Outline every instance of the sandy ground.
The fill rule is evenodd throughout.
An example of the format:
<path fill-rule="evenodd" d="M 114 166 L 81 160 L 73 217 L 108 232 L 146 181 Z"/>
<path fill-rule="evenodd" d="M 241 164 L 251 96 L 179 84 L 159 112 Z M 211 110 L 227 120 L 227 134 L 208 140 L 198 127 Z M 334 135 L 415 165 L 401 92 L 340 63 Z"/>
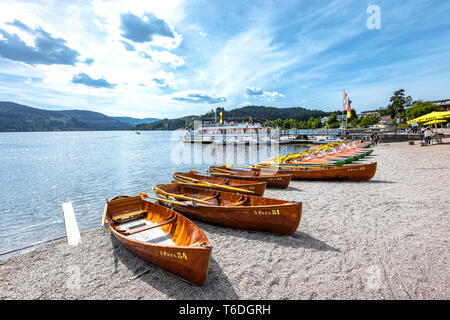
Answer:
<path fill-rule="evenodd" d="M 29 252 L 0 261 L 0 299 L 450 299 L 449 245 L 450 233 L 449 227 L 450 199 L 449 183 L 450 171 L 450 144 L 423 147 L 402 142 L 376 146 L 374 154 L 364 161 L 378 161 L 378 171 L 370 182 L 316 182 L 294 181 L 287 190 L 268 189 L 266 197 L 298 200 L 303 202 L 303 215 L 297 231 L 292 236 L 274 236 L 229 229 L 197 222 L 207 235 L 214 247 L 207 281 L 202 288 L 184 282 L 152 267 L 149 272 L 134 280 L 130 279 L 149 266 L 133 255 L 112 237 L 107 229 L 82 233 L 82 245 L 70 249 L 64 240 Z"/>

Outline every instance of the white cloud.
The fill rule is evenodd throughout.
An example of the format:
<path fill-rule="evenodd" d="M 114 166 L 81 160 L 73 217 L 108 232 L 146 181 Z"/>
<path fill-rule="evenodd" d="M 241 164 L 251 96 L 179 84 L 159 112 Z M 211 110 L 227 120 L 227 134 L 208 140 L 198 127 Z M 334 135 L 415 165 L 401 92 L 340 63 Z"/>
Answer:
<path fill-rule="evenodd" d="M 260 98 L 266 101 L 273 101 L 280 98 L 285 98 L 285 95 L 280 93 L 276 91 L 271 91 L 263 90 L 259 88 L 255 87 L 250 87 L 246 89 L 247 98 L 254 97 Z"/>
<path fill-rule="evenodd" d="M 183 1 L 178 0 L 158 1 L 135 1 L 137 0 L 118 1 L 110 2 L 112 1 L 95 0 L 93 3 L 94 11 L 102 18 L 103 22 L 100 22 L 104 29 L 108 32 L 110 36 L 116 39 L 120 39 L 123 32 L 120 27 L 121 23 L 120 15 L 130 13 L 140 17 L 144 16 L 147 12 L 153 14 L 168 23 L 174 34 L 173 38 L 167 37 L 155 36 L 155 39 L 151 43 L 152 45 L 162 47 L 168 49 L 173 49 L 178 47 L 182 40 L 182 36 L 175 31 L 173 24 L 183 18 Z M 143 45 L 136 47 L 143 49 L 147 47 Z"/>
<path fill-rule="evenodd" d="M 147 51 L 141 51 L 141 56 L 145 57 L 143 58 L 149 59 L 156 62 L 169 64 L 173 67 L 175 68 L 184 65 L 185 63 L 184 59 L 168 51 L 149 50 Z"/>
<path fill-rule="evenodd" d="M 203 91 L 199 90 L 189 90 L 191 91 L 180 92 L 173 94 L 170 96 L 172 100 L 180 101 L 182 102 L 197 103 L 201 103 L 214 104 L 226 102 L 227 99 L 224 97 L 220 97 L 213 94 L 209 94 Z"/>

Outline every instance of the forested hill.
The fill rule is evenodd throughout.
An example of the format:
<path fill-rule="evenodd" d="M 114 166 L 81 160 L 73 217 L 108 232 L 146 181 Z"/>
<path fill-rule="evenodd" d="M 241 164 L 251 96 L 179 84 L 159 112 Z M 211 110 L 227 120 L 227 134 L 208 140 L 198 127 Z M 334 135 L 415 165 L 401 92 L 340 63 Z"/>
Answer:
<path fill-rule="evenodd" d="M 319 117 L 330 114 L 324 111 L 307 109 L 300 107 L 280 108 L 260 106 L 247 106 L 245 107 L 239 108 L 228 111 L 224 111 L 223 114 L 227 119 L 229 121 L 244 121 L 249 119 L 249 117 L 258 121 L 261 122 L 268 120 L 285 119 L 294 119 L 298 120 L 307 121 L 311 117 Z"/>
<path fill-rule="evenodd" d="M 134 127 L 139 124 L 150 123 L 160 120 L 161 119 L 155 118 L 142 118 L 144 119 L 129 117 L 112 117 L 112 118 L 122 122 L 127 123 Z"/>
<path fill-rule="evenodd" d="M 135 128 L 134 126 L 107 116 L 101 113 L 82 110 L 69 110 L 53 111 L 34 108 L 11 102 L 0 101 L 0 131 L 63 131 L 90 130 L 94 131 L 99 130 L 131 130 Z"/>
<path fill-rule="evenodd" d="M 216 108 L 217 120 L 219 117 L 219 112 L 223 111 L 223 120 L 229 122 L 233 121 L 236 122 L 249 121 L 250 116 L 253 121 L 262 123 L 273 120 L 280 119 L 295 119 L 299 121 L 307 121 L 312 117 L 316 118 L 331 114 L 331 112 L 326 112 L 318 110 L 312 110 L 299 107 L 284 108 L 280 108 L 260 106 L 245 106 L 247 107 L 238 108 L 226 111 L 222 108 Z M 193 120 L 214 121 L 214 109 L 209 112 L 200 116 L 189 116 L 173 119 L 165 119 L 148 124 L 142 124 L 137 126 L 137 130 L 173 130 L 186 127 L 187 126 L 192 126 Z"/>

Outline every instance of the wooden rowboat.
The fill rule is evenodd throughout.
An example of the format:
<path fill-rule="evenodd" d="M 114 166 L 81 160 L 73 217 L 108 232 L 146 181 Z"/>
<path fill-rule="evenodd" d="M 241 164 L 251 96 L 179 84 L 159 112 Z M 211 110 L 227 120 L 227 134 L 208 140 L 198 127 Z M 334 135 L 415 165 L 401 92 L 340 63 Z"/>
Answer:
<path fill-rule="evenodd" d="M 292 179 L 305 180 L 370 180 L 375 175 L 377 163 L 376 163 L 364 164 L 356 164 L 340 166 L 330 166 L 316 167 L 310 166 L 306 167 L 294 166 L 274 166 L 269 168 L 265 168 L 266 171 L 271 169 L 275 172 L 287 173 L 292 174 Z M 260 167 L 253 167 L 252 170 L 257 171 L 261 170 Z"/>
<path fill-rule="evenodd" d="M 200 187 L 210 188 L 216 190 L 220 190 L 258 196 L 263 196 L 266 188 L 267 183 L 265 182 L 249 181 L 215 177 L 205 174 L 201 174 L 196 171 L 192 170 L 189 172 L 176 172 L 171 174 L 176 180 L 187 183 L 196 183 Z"/>
<path fill-rule="evenodd" d="M 288 187 L 292 177 L 292 175 L 287 173 L 281 173 L 267 172 L 264 170 L 259 171 L 245 170 L 241 170 L 232 168 L 225 166 L 210 166 L 209 169 L 212 176 L 224 178 L 229 178 L 239 180 L 266 182 L 268 187 L 273 187 L 286 188 Z"/>
<path fill-rule="evenodd" d="M 106 219 L 110 230 L 115 237 L 132 252 L 144 260 L 168 273 L 188 282 L 201 286 L 206 280 L 212 248 L 207 238 L 201 229 L 186 217 L 166 207 L 145 200 L 138 196 L 131 197 L 127 196 L 121 196 L 112 199 L 106 203 L 102 221 L 103 226 Z"/>
<path fill-rule="evenodd" d="M 152 187 L 154 192 L 170 201 L 178 201 L 172 204 L 173 209 L 188 217 L 223 226 L 251 231 L 275 234 L 292 234 L 297 228 L 300 222 L 302 207 L 302 203 L 261 197 L 207 189 L 190 186 L 185 186 L 177 184 L 165 184 Z"/>

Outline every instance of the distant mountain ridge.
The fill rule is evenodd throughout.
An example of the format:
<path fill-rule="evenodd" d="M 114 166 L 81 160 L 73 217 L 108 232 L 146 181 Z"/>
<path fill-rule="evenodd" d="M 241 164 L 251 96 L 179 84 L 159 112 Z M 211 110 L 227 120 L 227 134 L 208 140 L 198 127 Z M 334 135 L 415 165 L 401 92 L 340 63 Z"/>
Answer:
<path fill-rule="evenodd" d="M 176 130 L 188 126 L 192 127 L 194 121 L 198 120 L 214 122 L 214 109 L 200 116 L 193 115 L 172 119 L 165 119 L 149 118 L 141 119 L 130 117 L 110 117 L 97 112 L 82 110 L 46 110 L 30 107 L 12 102 L 0 101 L 0 132 L 17 131 L 103 131 L 112 130 Z M 279 119 L 293 119 L 306 121 L 311 117 L 322 117 L 332 113 L 319 110 L 311 110 L 300 107 L 280 108 L 260 106 L 247 106 L 226 111 L 222 108 L 216 108 L 217 120 L 219 117 L 219 112 L 222 111 L 224 121 L 244 122 L 249 121 L 250 117 L 256 122 L 261 122 Z"/>
<path fill-rule="evenodd" d="M 112 118 L 122 122 L 127 123 L 133 126 L 134 127 L 139 124 L 145 124 L 152 123 L 161 119 L 157 118 L 142 118 L 144 119 L 129 117 L 112 117 Z"/>
<path fill-rule="evenodd" d="M 30 107 L 12 102 L 0 101 L 0 132 L 29 131 L 90 131 L 113 130 L 134 130 L 136 126 L 129 123 L 121 121 L 97 112 L 82 110 L 60 110 L 56 111 L 50 110 L 46 110 Z"/>
<path fill-rule="evenodd" d="M 219 119 L 219 112 L 222 111 L 223 120 L 228 122 L 233 121 L 238 122 L 249 121 L 250 117 L 255 121 L 262 123 L 265 121 L 269 121 L 279 119 L 293 119 L 306 121 L 311 117 L 321 117 L 329 115 L 332 113 L 319 110 L 314 110 L 298 107 L 281 108 L 261 106 L 247 106 L 226 111 L 222 108 L 217 108 L 216 113 L 217 119 Z M 174 130 L 190 126 L 192 127 L 192 123 L 196 120 L 208 121 L 213 122 L 215 117 L 213 109 L 207 113 L 200 116 L 196 116 L 192 115 L 174 119 L 164 119 L 148 124 L 140 124 L 136 126 L 137 130 Z"/>

